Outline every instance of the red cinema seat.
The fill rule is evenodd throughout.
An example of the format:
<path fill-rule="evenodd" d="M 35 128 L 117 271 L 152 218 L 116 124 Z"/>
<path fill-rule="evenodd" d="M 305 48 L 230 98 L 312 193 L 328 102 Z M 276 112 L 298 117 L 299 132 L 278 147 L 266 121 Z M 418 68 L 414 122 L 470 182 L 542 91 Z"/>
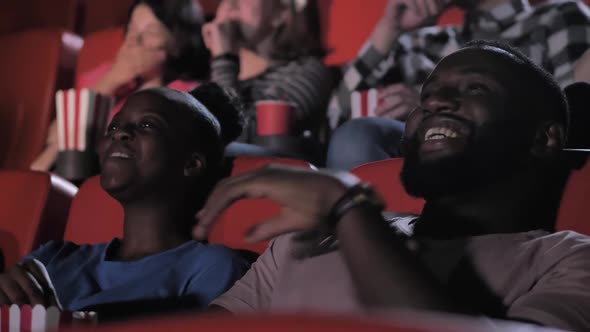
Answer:
<path fill-rule="evenodd" d="M 105 192 L 100 185 L 100 176 L 94 176 L 85 181 L 81 186 L 77 194 L 74 198 L 71 206 L 65 230 L 64 239 L 70 241 L 80 244 L 97 244 L 111 241 L 115 237 L 122 238 L 123 232 L 123 210 L 120 204 Z"/>
<path fill-rule="evenodd" d="M 9 33 L 31 29 L 43 29 L 47 28 L 56 29 L 61 29 L 74 32 L 77 24 L 80 0 L 30 0 L 26 1 L 10 0 L 4 0 L 0 2 L 0 33 Z"/>
<path fill-rule="evenodd" d="M 380 193 L 386 204 L 386 211 L 405 213 L 420 214 L 424 203 L 423 199 L 417 199 L 408 195 L 403 187 L 399 178 L 403 164 L 403 158 L 394 158 L 370 163 L 359 166 L 350 171 L 361 179 L 369 183 Z"/>
<path fill-rule="evenodd" d="M 126 21 L 129 14 L 129 10 L 134 1 L 135 0 L 84 0 L 82 5 L 81 16 L 82 19 L 80 31 L 82 35 L 87 36 L 95 32 L 107 29 L 118 27 L 125 24 Z"/>
<path fill-rule="evenodd" d="M 249 250 L 254 252 L 261 253 L 265 250 L 268 244 L 267 242 L 254 244 L 244 242 L 244 234 L 249 228 L 260 222 L 276 216 L 280 211 L 280 207 L 276 204 L 268 200 L 258 199 L 247 199 L 236 203 L 218 218 L 211 231 L 209 238 L 210 243 L 221 243 L 231 248 Z M 234 159 L 232 172 L 232 176 L 255 170 L 272 163 L 307 168 L 314 168 L 311 164 L 300 160 L 265 157 L 238 157 Z"/>
<path fill-rule="evenodd" d="M 0 108 L 0 118 L 7 121 L 0 122 L 0 131 L 9 144 L 0 148 L 0 167 L 20 169 L 28 169 L 31 163 L 43 149 L 46 141 L 47 130 L 54 114 L 54 97 L 57 89 L 71 87 L 74 67 L 82 41 L 79 37 L 59 30 L 31 30 L 8 35 L 0 36 L 0 43 L 3 47 L 0 53 Z"/>
<path fill-rule="evenodd" d="M 590 235 L 590 162 L 587 162 L 584 167 L 579 170 L 574 170 L 569 178 L 562 197 L 560 208 L 558 212 L 556 230 L 571 230 L 588 235 Z"/>
<path fill-rule="evenodd" d="M 87 180 L 80 188 L 72 203 L 64 237 L 67 240 L 79 243 L 87 243 L 92 244 L 110 241 L 114 237 L 121 237 L 123 233 L 123 211 L 119 203 L 109 196 L 100 186 L 99 175 Z M 261 253 L 266 247 L 266 243 L 253 245 L 247 244 L 243 241 L 244 231 L 256 223 L 276 215 L 279 209 L 275 204 L 264 200 L 245 200 L 237 203 L 224 213 L 215 224 L 210 235 L 209 241 L 213 243 L 220 243 L 236 249 L 245 249 Z M 239 157 L 234 160 L 232 175 L 236 175 L 259 168 L 270 163 L 277 163 L 305 167 L 311 167 L 311 165 L 303 161 L 262 157 Z"/>
<path fill-rule="evenodd" d="M 2 190 L 0 190 L 0 246 L 6 266 L 11 266 L 40 245 L 49 240 L 58 240 L 63 238 L 63 229 L 66 214 L 64 213 L 76 191 L 76 187 L 62 179 L 55 178 L 53 182 L 49 174 L 40 172 L 11 170 L 1 170 L 0 175 L 0 183 L 2 183 Z"/>

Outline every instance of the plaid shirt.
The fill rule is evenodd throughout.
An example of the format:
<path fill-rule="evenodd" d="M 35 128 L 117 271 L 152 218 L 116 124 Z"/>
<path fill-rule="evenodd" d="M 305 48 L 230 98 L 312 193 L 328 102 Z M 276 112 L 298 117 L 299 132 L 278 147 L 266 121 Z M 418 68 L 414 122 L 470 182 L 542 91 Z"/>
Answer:
<path fill-rule="evenodd" d="M 356 59 L 345 69 L 342 82 L 332 98 L 328 112 L 330 123 L 333 128 L 350 118 L 350 95 L 352 91 L 365 89 L 402 82 L 418 87 L 427 77 L 438 61 L 447 55 L 459 49 L 462 44 L 471 40 L 499 40 L 519 48 L 522 52 L 555 76 L 562 87 L 573 82 L 573 67 L 576 61 L 590 46 L 590 11 L 581 1 L 561 0 L 553 1 L 531 8 L 526 0 L 511 0 L 494 8 L 488 12 L 473 11 L 466 14 L 463 26 L 440 26 L 423 28 L 400 35 L 395 46 L 388 54 L 384 55 L 375 50 L 369 42 L 364 45 Z"/>

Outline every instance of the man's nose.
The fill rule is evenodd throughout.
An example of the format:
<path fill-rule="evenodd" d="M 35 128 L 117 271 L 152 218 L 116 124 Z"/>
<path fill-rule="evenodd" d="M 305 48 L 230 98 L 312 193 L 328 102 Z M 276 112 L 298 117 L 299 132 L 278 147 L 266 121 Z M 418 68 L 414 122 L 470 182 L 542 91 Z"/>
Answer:
<path fill-rule="evenodd" d="M 112 138 L 114 140 L 124 141 L 128 141 L 133 139 L 135 135 L 134 134 L 133 128 L 130 128 L 130 126 L 123 126 L 117 130 L 113 133 Z"/>
<path fill-rule="evenodd" d="M 456 93 L 450 89 L 441 89 L 427 98 L 426 100 L 422 102 L 422 107 L 426 112 L 431 113 L 450 112 L 454 112 L 458 110 L 460 103 L 457 92 Z"/>

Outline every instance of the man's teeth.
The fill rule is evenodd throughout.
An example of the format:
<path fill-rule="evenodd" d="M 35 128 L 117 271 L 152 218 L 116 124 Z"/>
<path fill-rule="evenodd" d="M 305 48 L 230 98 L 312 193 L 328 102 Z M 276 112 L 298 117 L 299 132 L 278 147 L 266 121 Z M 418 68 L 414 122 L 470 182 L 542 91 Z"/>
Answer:
<path fill-rule="evenodd" d="M 451 129 L 447 128 L 438 127 L 434 127 L 427 130 L 426 134 L 425 134 L 424 138 L 426 141 L 431 140 L 438 140 L 448 138 L 455 138 L 459 136 L 459 133 Z"/>
<path fill-rule="evenodd" d="M 111 155 L 111 157 L 120 158 L 130 158 L 130 155 L 126 154 L 127 153 L 117 152 L 113 152 Z"/>

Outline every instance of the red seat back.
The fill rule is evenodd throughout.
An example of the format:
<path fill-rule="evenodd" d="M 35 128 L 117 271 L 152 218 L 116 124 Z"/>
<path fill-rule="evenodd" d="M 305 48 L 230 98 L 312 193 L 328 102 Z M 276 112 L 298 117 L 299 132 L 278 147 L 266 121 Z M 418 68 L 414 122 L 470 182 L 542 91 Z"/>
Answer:
<path fill-rule="evenodd" d="M 350 171 L 364 181 L 369 183 L 380 193 L 386 204 L 386 210 L 396 212 L 420 214 L 424 203 L 423 199 L 417 199 L 410 196 L 406 193 L 399 178 L 403 164 L 403 158 L 396 158 L 364 164 Z"/>
<path fill-rule="evenodd" d="M 66 215 L 65 211 L 69 205 L 69 203 L 75 192 L 75 187 L 66 181 L 56 178 L 53 182 L 47 173 L 30 171 L 2 170 L 0 174 L 0 183 L 2 183 L 2 190 L 0 190 L 0 245 L 6 266 L 12 265 L 41 244 L 49 240 L 60 240 L 63 236 L 63 228 Z"/>
<path fill-rule="evenodd" d="M 31 29 L 47 28 L 62 29 L 69 31 L 75 31 L 78 16 L 79 4 L 79 0 L 30 0 L 26 1 L 10 0 L 0 1 L 0 33 L 9 33 Z"/>
<path fill-rule="evenodd" d="M 124 25 L 127 20 L 130 8 L 134 1 L 132 0 L 85 0 L 82 9 L 81 17 L 82 15 L 81 33 L 86 36 L 98 31 L 105 29 L 109 29 L 123 25 Z"/>
<path fill-rule="evenodd" d="M 0 122 L 0 132 L 8 133 L 12 136 L 6 142 L 18 142 L 18 148 L 6 147 L 3 152 L 10 155 L 0 156 L 4 168 L 28 169 L 32 162 L 42 150 L 46 142 L 47 130 L 54 113 L 54 97 L 56 89 L 71 86 L 71 79 L 77 55 L 82 43 L 80 37 L 57 30 L 32 30 L 8 35 L 0 36 L 0 43 L 3 47 L 0 53 L 0 110 L 2 120 L 7 120 Z"/>
<path fill-rule="evenodd" d="M 573 230 L 590 236 L 590 162 L 587 162 L 585 166 L 579 170 L 573 171 L 569 178 L 562 197 L 560 208 L 558 213 L 556 230 Z"/>
<path fill-rule="evenodd" d="M 115 237 L 121 238 L 123 234 L 123 210 L 120 204 L 106 193 L 100 185 L 100 176 L 94 176 L 83 183 L 73 201 L 68 218 L 64 236 L 65 240 L 71 241 L 82 244 L 92 244 L 108 242 Z"/>
<path fill-rule="evenodd" d="M 280 207 L 276 204 L 268 200 L 260 199 L 247 199 L 236 203 L 222 214 L 215 223 L 210 233 L 209 240 L 212 243 L 220 243 L 232 248 L 249 250 L 254 252 L 261 253 L 265 250 L 268 244 L 267 242 L 252 244 L 244 242 L 244 233 L 251 227 L 260 222 L 276 216 L 280 211 Z M 255 170 L 269 164 L 274 163 L 299 167 L 312 168 L 313 166 L 304 161 L 299 160 L 265 157 L 239 157 L 234 160 L 232 172 L 232 176 Z"/>

